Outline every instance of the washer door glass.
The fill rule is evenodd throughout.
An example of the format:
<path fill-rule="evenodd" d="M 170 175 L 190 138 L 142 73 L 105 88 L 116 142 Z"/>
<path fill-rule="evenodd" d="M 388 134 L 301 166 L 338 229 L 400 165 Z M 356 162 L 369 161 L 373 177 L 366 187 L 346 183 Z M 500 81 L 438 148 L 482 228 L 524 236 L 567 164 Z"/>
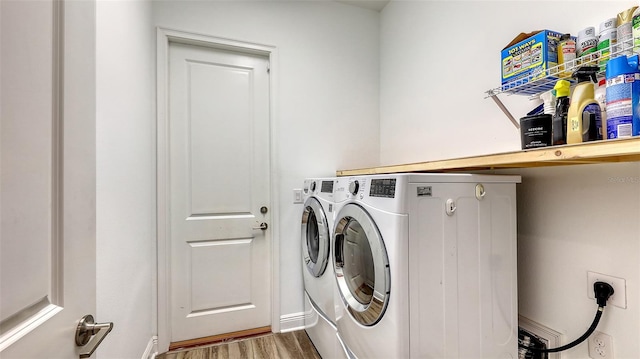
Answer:
<path fill-rule="evenodd" d="M 305 203 L 302 218 L 302 233 L 303 259 L 304 263 L 311 274 L 316 277 L 320 277 L 325 272 L 329 257 L 329 249 L 330 237 L 328 224 L 326 216 L 322 207 L 317 199 L 310 197 Z"/>
<path fill-rule="evenodd" d="M 387 255 L 383 240 L 374 222 L 362 207 L 355 204 L 348 204 L 340 212 L 336 224 L 334 241 L 335 255 L 335 269 L 337 281 L 341 297 L 351 316 L 362 325 L 371 326 L 378 322 L 383 316 L 387 306 L 390 290 L 390 274 Z"/>

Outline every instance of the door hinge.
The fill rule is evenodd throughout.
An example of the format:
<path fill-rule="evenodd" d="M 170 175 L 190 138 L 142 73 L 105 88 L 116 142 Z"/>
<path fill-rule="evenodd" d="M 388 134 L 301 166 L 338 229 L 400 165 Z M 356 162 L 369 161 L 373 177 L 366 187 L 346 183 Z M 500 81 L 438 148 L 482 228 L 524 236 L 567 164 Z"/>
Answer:
<path fill-rule="evenodd" d="M 270 74 L 270 68 L 271 67 L 267 66 L 267 73 Z"/>

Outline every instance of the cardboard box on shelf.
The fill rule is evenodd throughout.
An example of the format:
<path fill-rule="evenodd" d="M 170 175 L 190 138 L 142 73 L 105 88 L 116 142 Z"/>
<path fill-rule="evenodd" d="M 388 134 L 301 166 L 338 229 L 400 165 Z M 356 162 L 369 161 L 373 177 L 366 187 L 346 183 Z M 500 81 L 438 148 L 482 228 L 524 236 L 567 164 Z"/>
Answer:
<path fill-rule="evenodd" d="M 509 89 L 539 78 L 548 77 L 545 71 L 558 65 L 558 54 L 557 49 L 560 38 L 563 33 L 549 30 L 540 30 L 529 33 L 522 33 L 512 40 L 501 52 L 501 62 L 502 84 L 503 90 L 507 91 Z M 537 85 L 535 89 L 530 93 L 537 93 L 552 89 L 556 81 L 559 78 L 551 76 L 545 83 Z"/>

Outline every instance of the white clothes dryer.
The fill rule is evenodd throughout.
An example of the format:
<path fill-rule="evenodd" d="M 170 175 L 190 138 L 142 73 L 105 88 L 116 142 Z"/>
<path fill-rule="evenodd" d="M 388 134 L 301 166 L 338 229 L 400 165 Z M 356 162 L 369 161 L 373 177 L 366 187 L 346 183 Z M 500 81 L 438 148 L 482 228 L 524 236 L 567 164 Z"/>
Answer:
<path fill-rule="evenodd" d="M 398 174 L 352 177 L 337 188 L 346 188 L 348 194 L 336 217 L 334 235 L 334 261 L 339 307 L 336 317 L 338 333 L 348 355 L 357 358 L 516 358 L 517 354 L 516 211 L 515 184 L 520 182 L 520 176 L 471 175 L 463 174 Z"/>
<path fill-rule="evenodd" d="M 304 180 L 303 195 L 304 205 L 301 222 L 302 262 L 302 267 L 304 282 L 305 315 L 304 319 L 305 329 L 318 352 L 324 358 L 336 358 L 343 351 L 338 351 L 337 330 L 335 324 L 334 297 L 335 278 L 331 243 L 335 215 L 333 197 L 335 178 L 316 178 Z"/>

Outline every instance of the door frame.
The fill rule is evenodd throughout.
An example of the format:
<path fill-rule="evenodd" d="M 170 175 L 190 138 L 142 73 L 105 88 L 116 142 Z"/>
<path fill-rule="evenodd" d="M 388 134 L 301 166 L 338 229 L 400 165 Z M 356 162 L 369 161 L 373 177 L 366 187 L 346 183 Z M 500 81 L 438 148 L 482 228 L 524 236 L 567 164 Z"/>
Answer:
<path fill-rule="evenodd" d="M 242 53 L 262 55 L 268 57 L 270 70 L 269 99 L 270 173 L 271 241 L 271 327 L 274 332 L 280 332 L 280 316 L 279 221 L 279 206 L 274 204 L 279 195 L 273 169 L 277 167 L 277 158 L 275 122 L 277 111 L 277 67 L 278 49 L 274 46 L 254 43 L 159 27 L 157 28 L 156 83 L 157 92 L 156 102 L 156 174 L 157 178 L 156 185 L 157 217 L 156 225 L 157 237 L 157 314 L 158 351 L 162 353 L 168 351 L 171 335 L 170 304 L 170 260 L 169 175 L 169 97 L 169 68 L 168 58 L 169 42 L 202 46 Z"/>

